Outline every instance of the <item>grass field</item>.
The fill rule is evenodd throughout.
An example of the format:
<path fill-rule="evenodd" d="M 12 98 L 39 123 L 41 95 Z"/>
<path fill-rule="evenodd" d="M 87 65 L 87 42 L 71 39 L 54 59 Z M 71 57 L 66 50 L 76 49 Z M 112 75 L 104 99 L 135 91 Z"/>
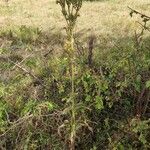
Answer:
<path fill-rule="evenodd" d="M 81 11 L 81 16 L 78 21 L 76 29 L 77 33 L 78 32 L 84 33 L 85 35 L 93 33 L 101 37 L 122 37 L 132 35 L 133 31 L 137 29 L 139 25 L 135 22 L 137 21 L 136 15 L 133 19 L 130 18 L 129 13 L 130 12 L 127 7 L 129 6 L 145 14 L 149 15 L 150 5 L 150 0 L 105 0 L 100 2 L 84 2 L 83 7 Z M 44 31 L 49 32 L 57 31 L 58 32 L 62 32 L 65 30 L 61 30 L 65 27 L 65 23 L 60 11 L 59 7 L 54 0 L 46 0 L 42 1 L 38 0 L 11 0 L 7 3 L 2 0 L 0 2 L 0 30 L 8 28 L 13 28 L 16 26 L 25 25 L 29 26 L 38 27 Z"/>
<path fill-rule="evenodd" d="M 139 23 L 143 23 L 142 18 L 139 14 L 134 14 L 131 19 L 128 6 L 150 17 L 150 0 L 100 0 L 96 2 L 84 2 L 75 29 L 74 39 L 66 38 L 65 28 L 66 24 L 61 12 L 61 8 L 56 4 L 55 0 L 8 0 L 0 0 L 0 150 L 129 150 L 146 150 L 150 149 L 150 133 L 149 129 L 150 125 L 150 62 L 150 37 L 148 25 L 146 30 L 141 27 Z"/>

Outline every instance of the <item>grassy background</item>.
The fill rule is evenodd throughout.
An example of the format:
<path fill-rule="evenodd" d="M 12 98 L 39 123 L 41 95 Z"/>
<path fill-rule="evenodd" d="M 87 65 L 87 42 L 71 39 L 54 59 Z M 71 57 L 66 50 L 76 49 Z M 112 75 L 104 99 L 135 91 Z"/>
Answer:
<path fill-rule="evenodd" d="M 103 37 L 101 36 L 108 37 L 115 37 L 117 36 L 122 37 L 131 35 L 132 31 L 136 30 L 138 26 L 136 22 L 138 18 L 131 19 L 129 15 L 129 10 L 127 6 L 134 8 L 145 14 L 149 15 L 150 4 L 150 0 L 107 0 L 109 1 L 91 2 L 84 2 L 83 7 L 81 11 L 81 16 L 78 21 L 76 29 L 76 32 L 82 32 L 86 35 L 87 34 L 95 33 L 98 36 Z M 59 7 L 54 0 L 46 0 L 42 1 L 38 0 L 10 0 L 7 6 L 5 1 L 0 1 L 0 29 L 3 30 L 3 28 L 13 28 L 16 26 L 24 25 L 38 27 L 47 32 L 62 32 L 65 25 L 65 22 L 61 14 Z"/>

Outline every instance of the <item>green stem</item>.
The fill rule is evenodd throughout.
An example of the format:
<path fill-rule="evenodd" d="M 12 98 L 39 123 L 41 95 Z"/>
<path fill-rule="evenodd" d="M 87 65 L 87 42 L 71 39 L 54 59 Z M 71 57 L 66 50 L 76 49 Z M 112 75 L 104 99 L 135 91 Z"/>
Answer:
<path fill-rule="evenodd" d="M 71 129 L 70 142 L 71 140 L 70 150 L 74 150 L 75 148 L 75 144 L 76 128 L 76 118 L 75 111 L 76 113 L 75 106 L 75 84 L 74 80 L 75 76 L 74 74 L 75 70 L 73 69 L 75 69 L 74 58 L 75 57 L 74 54 L 74 44 L 73 33 L 73 29 L 71 29 L 70 32 L 70 36 L 69 38 L 70 42 L 71 54 L 72 52 L 70 61 L 71 65 Z"/>
<path fill-rule="evenodd" d="M 71 120 L 71 138 L 70 136 L 71 144 L 71 148 L 69 149 L 74 150 L 75 148 L 75 142 L 76 128 L 76 123 L 75 108 L 75 95 L 74 94 L 75 90 L 74 75 L 74 63 L 72 59 L 71 66 L 71 76 L 72 86 L 71 101 L 71 113 L 72 111 Z"/>

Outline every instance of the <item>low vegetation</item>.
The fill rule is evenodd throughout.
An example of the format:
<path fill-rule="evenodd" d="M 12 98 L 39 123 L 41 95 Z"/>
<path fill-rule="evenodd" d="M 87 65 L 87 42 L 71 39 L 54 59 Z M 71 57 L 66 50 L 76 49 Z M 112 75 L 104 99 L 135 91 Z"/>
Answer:
<path fill-rule="evenodd" d="M 47 0 L 43 2 L 13 0 L 9 2 L 0 2 L 0 28 L 1 26 L 0 35 L 0 149 L 5 150 L 102 150 L 146 150 L 150 149 L 150 54 L 150 16 L 148 11 L 150 6 L 147 0 L 140 1 L 138 0 L 134 3 L 130 0 L 125 1 L 119 0 L 114 0 L 90 2 L 83 2 L 79 0 L 75 1 L 68 1 L 68 6 L 64 7 L 64 0 L 59 0 L 56 2 Z M 73 6 L 74 11 L 70 12 L 69 9 Z"/>

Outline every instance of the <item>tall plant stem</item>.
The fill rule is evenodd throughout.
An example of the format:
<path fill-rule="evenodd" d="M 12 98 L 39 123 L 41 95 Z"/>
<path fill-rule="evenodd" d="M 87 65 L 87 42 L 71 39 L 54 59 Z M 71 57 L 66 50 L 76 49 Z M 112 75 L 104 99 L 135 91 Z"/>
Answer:
<path fill-rule="evenodd" d="M 75 143 L 76 129 L 76 116 L 75 112 L 76 114 L 75 105 L 75 94 L 74 96 L 75 90 L 74 75 L 74 68 L 75 68 L 73 60 L 72 59 L 71 66 L 71 81 L 72 87 L 71 91 L 72 89 L 71 96 L 71 114 L 72 112 L 71 117 L 71 128 L 70 143 L 71 141 L 70 146 L 70 150 L 74 150 L 75 148 Z"/>
<path fill-rule="evenodd" d="M 56 0 L 57 4 L 61 5 L 62 13 L 67 23 L 66 31 L 67 35 L 67 40 L 64 47 L 67 54 L 68 60 L 69 60 L 70 72 L 71 87 L 70 100 L 71 115 L 70 122 L 70 146 L 70 150 L 75 150 L 75 146 L 76 130 L 76 106 L 75 89 L 75 67 L 76 69 L 75 60 L 75 55 L 74 40 L 73 33 L 76 22 L 77 19 L 79 15 L 79 11 L 82 5 L 82 0 L 75 0 L 77 1 L 71 0 Z"/>
<path fill-rule="evenodd" d="M 74 42 L 73 31 L 73 27 L 70 31 L 69 29 L 68 37 L 70 50 L 70 57 L 69 55 L 70 59 L 71 75 L 71 126 L 70 141 L 70 150 L 75 150 L 75 145 L 76 129 L 76 111 L 75 96 L 75 73 L 74 75 L 75 71 L 75 57 Z"/>

